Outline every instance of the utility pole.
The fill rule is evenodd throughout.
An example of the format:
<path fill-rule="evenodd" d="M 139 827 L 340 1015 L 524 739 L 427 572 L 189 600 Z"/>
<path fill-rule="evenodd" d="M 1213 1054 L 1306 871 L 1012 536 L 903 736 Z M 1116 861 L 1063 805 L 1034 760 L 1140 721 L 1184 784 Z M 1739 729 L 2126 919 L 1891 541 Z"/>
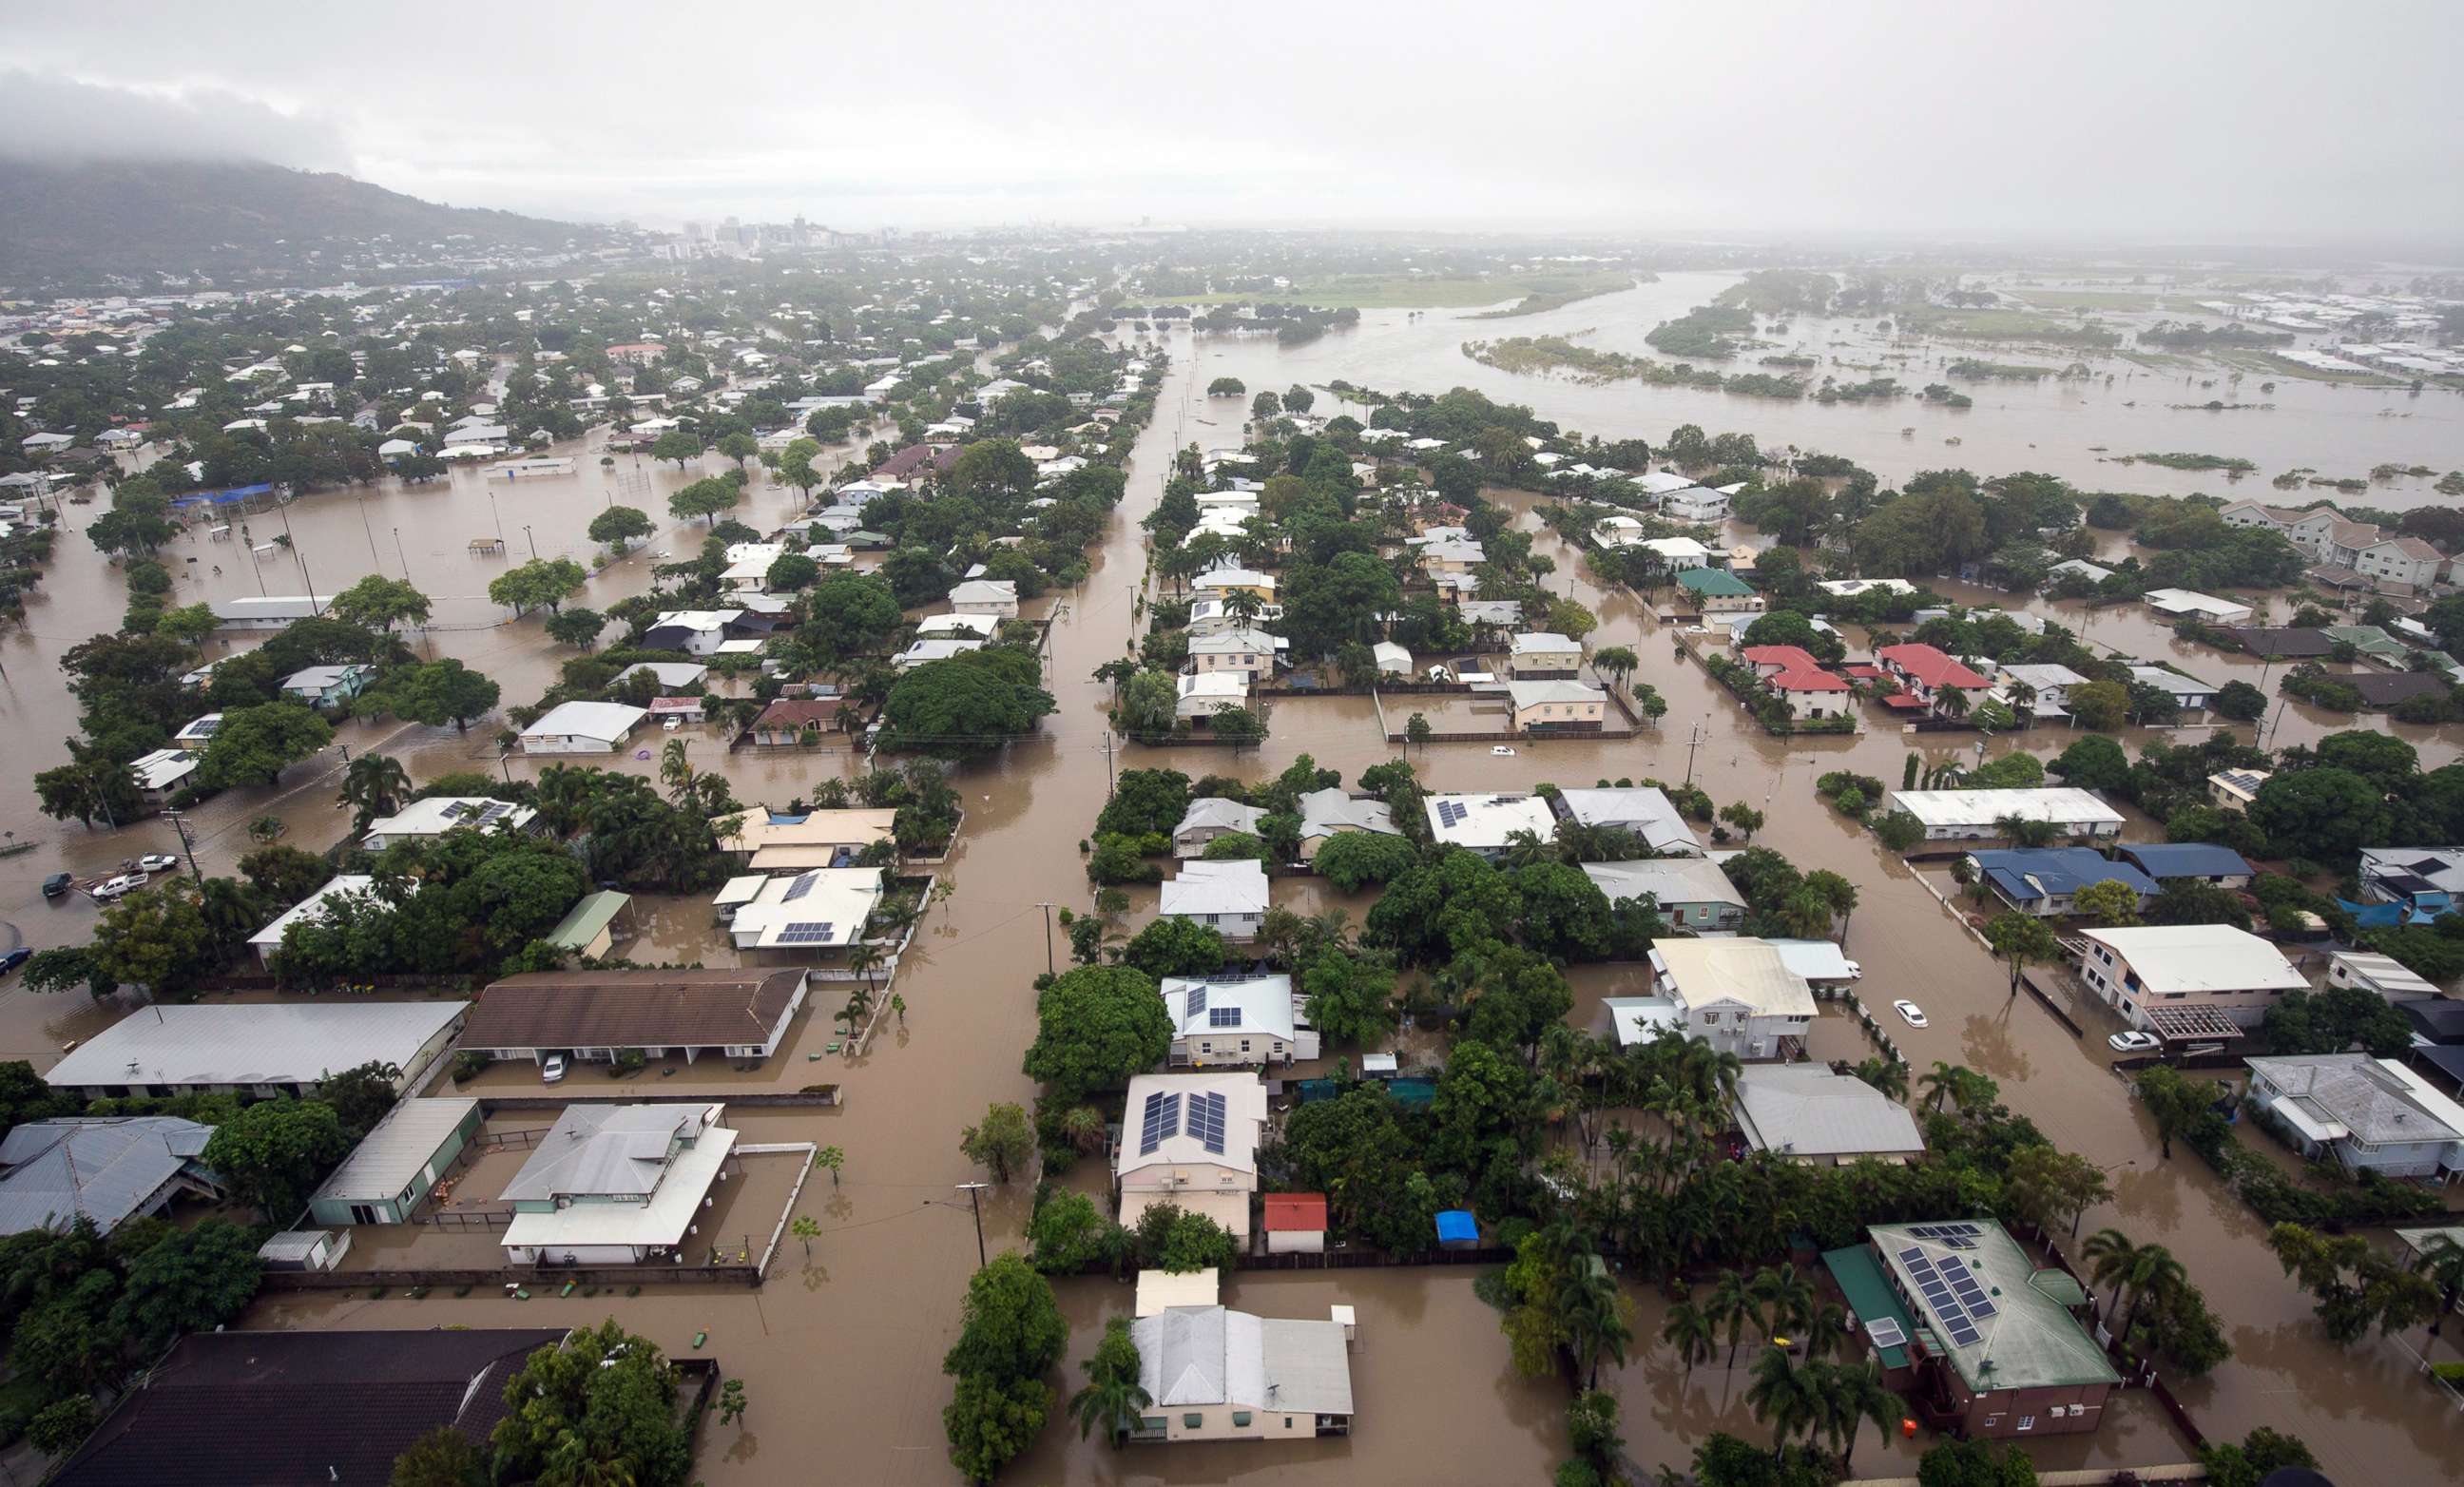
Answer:
<path fill-rule="evenodd" d="M 981 1222 L 979 1194 L 990 1185 L 982 1182 L 972 1182 L 956 1185 L 957 1189 L 968 1193 L 975 1219 L 979 1245 L 979 1270 L 984 1268 L 988 1263 Z"/>
<path fill-rule="evenodd" d="M 1698 722 L 1692 725 L 1688 742 L 1688 766 L 1684 781 L 1684 787 L 1691 788 L 1694 769 L 1696 752 L 1704 739 L 1701 724 Z"/>
<path fill-rule="evenodd" d="M 401 563 L 405 583 L 410 583 L 410 574 L 407 561 L 407 554 L 404 549 L 399 527 L 392 528 L 397 544 L 398 559 Z"/>
<path fill-rule="evenodd" d="M 194 858 L 192 838 L 186 824 L 184 811 L 174 809 L 166 809 L 164 813 L 172 823 L 181 840 L 186 857 L 193 878 L 201 887 L 204 877 Z"/>
<path fill-rule="evenodd" d="M 537 561 L 539 557 L 536 546 L 535 537 L 529 524 L 525 524 L 523 528 L 533 561 Z"/>
<path fill-rule="evenodd" d="M 1107 730 L 1104 736 L 1104 746 L 1107 763 L 1108 777 L 1107 799 L 1114 791 L 1115 786 L 1113 774 L 1113 737 L 1111 731 Z"/>
<path fill-rule="evenodd" d="M 1045 937 L 1046 942 L 1047 961 L 1047 976 L 1055 974 L 1054 953 L 1052 936 L 1052 910 L 1054 905 L 1048 901 L 1041 901 L 1037 906 L 1043 909 L 1045 921 Z"/>

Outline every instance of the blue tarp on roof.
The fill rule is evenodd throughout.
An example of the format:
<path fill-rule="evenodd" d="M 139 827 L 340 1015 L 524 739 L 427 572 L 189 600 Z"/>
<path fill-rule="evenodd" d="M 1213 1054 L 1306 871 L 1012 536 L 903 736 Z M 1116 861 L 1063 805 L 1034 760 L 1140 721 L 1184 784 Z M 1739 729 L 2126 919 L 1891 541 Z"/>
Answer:
<path fill-rule="evenodd" d="M 1476 1242 L 1480 1235 L 1475 1216 L 1467 1210 L 1441 1210 L 1436 1216 L 1437 1236 L 1441 1243 L 1457 1242 Z"/>
<path fill-rule="evenodd" d="M 218 505 L 233 503 L 254 496 L 270 494 L 275 489 L 272 483 L 259 483 L 215 491 L 202 491 L 172 499 L 167 503 L 174 508 L 184 508 L 201 505 Z"/>
<path fill-rule="evenodd" d="M 2352 915 L 2358 926 L 2366 928 L 2388 927 L 2409 923 L 2425 924 L 2431 921 L 2432 916 L 2417 912 L 2409 912 L 2406 905 L 2399 903 L 2362 905 L 2339 898 L 2337 901 L 2342 908 Z"/>
<path fill-rule="evenodd" d="M 2212 844 L 2193 843 L 2170 843 L 2167 844 L 2136 844 L 2122 848 L 2122 854 L 2154 878 L 2250 877 L 2255 872 L 2246 859 L 2231 849 Z"/>
<path fill-rule="evenodd" d="M 1972 854 L 1984 875 L 2009 900 L 2025 903 L 2050 897 L 2074 896 L 2079 889 L 2102 881 L 2121 881 L 2144 897 L 2160 892 L 2159 884 L 2133 866 L 2108 860 L 2091 848 L 2074 847 L 1978 851 Z"/>

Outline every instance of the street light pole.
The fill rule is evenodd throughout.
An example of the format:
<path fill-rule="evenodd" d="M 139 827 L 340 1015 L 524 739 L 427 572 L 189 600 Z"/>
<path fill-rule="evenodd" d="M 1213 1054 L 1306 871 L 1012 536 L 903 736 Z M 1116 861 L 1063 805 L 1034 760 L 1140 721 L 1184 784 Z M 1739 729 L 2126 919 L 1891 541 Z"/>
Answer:
<path fill-rule="evenodd" d="M 539 557 L 536 546 L 536 543 L 532 528 L 529 524 L 525 524 L 523 528 L 533 561 L 538 561 Z"/>
<path fill-rule="evenodd" d="M 1052 938 L 1052 914 L 1053 904 L 1048 901 L 1042 901 L 1037 905 L 1044 910 L 1045 923 L 1045 937 L 1046 942 L 1047 961 L 1047 976 L 1055 974 L 1054 951 Z"/>
<path fill-rule="evenodd" d="M 410 574 L 407 566 L 407 556 L 402 541 L 399 527 L 395 526 L 392 530 L 397 544 L 398 560 L 401 565 L 406 584 L 410 583 Z"/>
<path fill-rule="evenodd" d="M 979 1270 L 984 1268 L 988 1263 L 981 1222 L 979 1193 L 990 1185 L 980 1182 L 971 1182 L 956 1185 L 957 1190 L 966 1192 L 969 1196 L 974 1216 L 979 1246 Z"/>

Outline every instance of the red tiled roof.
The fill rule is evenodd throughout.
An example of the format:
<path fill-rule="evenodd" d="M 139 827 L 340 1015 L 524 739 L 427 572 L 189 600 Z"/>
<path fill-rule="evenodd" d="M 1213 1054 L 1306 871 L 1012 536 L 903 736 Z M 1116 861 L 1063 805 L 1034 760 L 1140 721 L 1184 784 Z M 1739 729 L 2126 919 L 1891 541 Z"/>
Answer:
<path fill-rule="evenodd" d="M 1327 1229 L 1328 1200 L 1321 1194 L 1270 1193 L 1264 1196 L 1263 1228 L 1267 1232 L 1322 1232 Z"/>
<path fill-rule="evenodd" d="M 957 446 L 934 446 L 918 444 L 897 452 L 871 472 L 872 476 L 887 478 L 904 478 L 913 474 L 929 461 L 935 470 L 945 473 L 954 467 L 960 452 Z"/>
<path fill-rule="evenodd" d="M 1903 710 L 1925 710 L 1928 705 L 1924 699 L 1911 694 L 1898 693 L 1881 699 L 1885 705 L 1892 708 Z"/>
<path fill-rule="evenodd" d="M 1782 645 L 1748 647 L 1743 653 L 1744 658 L 1754 667 L 1772 666 L 1779 670 L 1767 679 L 1776 690 L 1801 692 L 1848 690 L 1848 681 L 1821 669 L 1817 660 L 1801 647 Z"/>
<path fill-rule="evenodd" d="M 781 698 L 770 701 L 757 720 L 756 726 L 764 728 L 800 727 L 833 722 L 841 710 L 846 699 L 834 696 L 821 699 L 796 699 Z"/>
<path fill-rule="evenodd" d="M 1989 679 L 1930 644 L 1911 643 L 1886 647 L 1877 653 L 1878 659 L 1929 687 L 1952 686 L 1967 690 L 1986 689 L 1991 685 Z"/>
<path fill-rule="evenodd" d="M 1844 666 L 1842 670 L 1845 675 L 1851 677 L 1862 679 L 1880 679 L 1886 675 L 1880 667 L 1867 663 L 1853 663 Z"/>

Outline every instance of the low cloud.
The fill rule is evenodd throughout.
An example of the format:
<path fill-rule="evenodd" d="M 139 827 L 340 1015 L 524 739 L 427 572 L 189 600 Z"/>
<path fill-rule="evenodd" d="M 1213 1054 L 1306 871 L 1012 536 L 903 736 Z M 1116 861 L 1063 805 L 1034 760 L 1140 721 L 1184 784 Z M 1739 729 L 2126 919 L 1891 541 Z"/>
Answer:
<path fill-rule="evenodd" d="M 216 87 L 129 87 L 107 82 L 13 69 L 0 71 L 0 118 L 9 122 L 0 132 L 0 157 L 57 164 L 127 159 L 257 160 L 315 169 L 347 169 L 350 158 L 329 123 L 306 115 L 286 113 L 264 100 Z"/>

